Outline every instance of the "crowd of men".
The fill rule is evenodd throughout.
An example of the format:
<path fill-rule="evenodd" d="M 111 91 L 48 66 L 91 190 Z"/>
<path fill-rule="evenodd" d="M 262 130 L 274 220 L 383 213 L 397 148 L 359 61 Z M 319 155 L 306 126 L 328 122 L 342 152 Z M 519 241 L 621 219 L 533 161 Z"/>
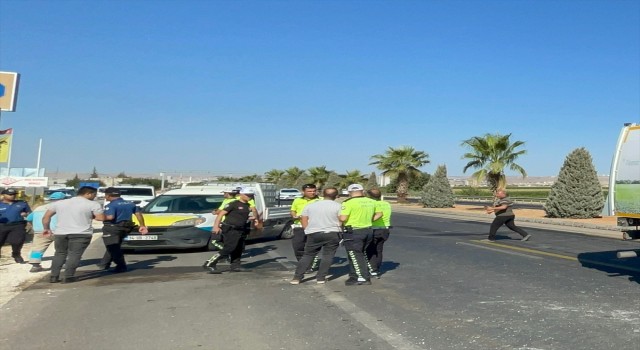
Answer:
<path fill-rule="evenodd" d="M 330 187 L 323 190 L 322 197 L 318 197 L 315 184 L 303 185 L 303 197 L 295 199 L 291 207 L 291 216 L 295 219 L 294 236 L 292 242 L 293 249 L 298 262 L 291 284 L 296 285 L 301 283 L 305 273 L 313 272 L 318 255 L 322 250 L 322 255 L 316 275 L 316 281 L 319 285 L 325 283 L 336 252 L 340 244 L 344 245 L 349 263 L 350 270 L 346 285 L 371 285 L 371 276 L 379 277 L 384 243 L 388 239 L 391 226 L 391 207 L 389 203 L 381 200 L 381 192 L 376 189 L 369 190 L 366 197 L 363 186 L 359 184 L 350 184 L 347 189 L 349 197 L 341 203 L 337 203 L 338 189 Z"/>
<path fill-rule="evenodd" d="M 102 221 L 104 225 L 102 238 L 106 248 L 106 252 L 99 266 L 103 269 L 109 269 L 112 262 L 116 265 L 112 272 L 119 273 L 127 271 L 126 262 L 120 246 L 125 236 L 135 229 L 143 235 L 148 232 L 139 208 L 134 203 L 122 200 L 118 189 L 112 187 L 105 189 L 105 200 L 109 202 L 104 208 L 96 200 L 97 188 L 86 186 L 79 189 L 76 197 L 63 200 L 66 196 L 60 192 L 55 192 L 48 197 L 49 201 L 32 212 L 27 202 L 14 199 L 17 193 L 14 189 L 2 190 L 3 199 L 0 203 L 0 246 L 9 241 L 12 247 L 12 256 L 16 263 L 26 263 L 21 254 L 27 231 L 27 224 L 29 222 L 34 233 L 34 239 L 28 262 L 32 265 L 30 272 L 38 272 L 43 271 L 41 264 L 43 254 L 50 245 L 54 244 L 55 251 L 51 267 L 50 283 L 70 283 L 76 280 L 75 273 L 84 252 L 89 245 L 94 232 L 93 220 Z M 136 215 L 139 225 L 135 225 L 131 218 Z"/>
<path fill-rule="evenodd" d="M 64 200 L 65 194 L 57 192 L 49 196 L 49 202 L 32 212 L 27 202 L 14 199 L 17 193 L 14 189 L 3 190 L 0 205 L 0 247 L 6 242 L 11 244 L 12 256 L 16 263 L 26 263 L 21 254 L 27 231 L 27 222 L 31 223 L 35 235 L 29 258 L 32 273 L 43 271 L 41 264 L 43 254 L 53 242 L 55 250 L 51 268 L 50 283 L 70 283 L 76 280 L 75 273 L 84 252 L 91 242 L 94 220 L 104 222 L 102 238 L 106 252 L 97 267 L 117 273 L 127 272 L 127 266 L 121 245 L 126 236 L 134 230 L 144 235 L 148 233 L 143 216 L 135 204 L 122 199 L 117 188 L 110 187 L 105 190 L 105 208 L 95 201 L 97 189 L 88 186 L 79 188 L 76 197 Z M 371 285 L 371 276 L 380 278 L 384 246 L 390 235 L 392 210 L 390 203 L 383 200 L 379 189 L 364 190 L 362 184 L 350 184 L 347 189 L 349 197 L 340 203 L 336 201 L 340 192 L 334 187 L 324 188 L 320 197 L 314 184 L 305 184 L 302 188 L 303 196 L 293 201 L 290 210 L 293 230 L 292 247 L 297 264 L 291 284 L 296 285 L 302 282 L 305 274 L 316 272 L 315 280 L 319 284 L 325 284 L 337 250 L 341 244 L 345 248 L 350 270 L 346 285 Z M 263 223 L 255 205 L 253 188 L 230 188 L 224 191 L 224 201 L 214 213 L 216 218 L 212 228 L 211 244 L 219 250 L 202 265 L 208 273 L 219 274 L 218 262 L 226 258 L 230 263 L 230 272 L 243 271 L 240 260 L 245 246 L 245 240 L 252 226 L 261 230 Z M 514 224 L 514 215 L 511 209 L 512 204 L 504 190 L 497 190 L 495 205 L 486 208 L 487 213 L 494 213 L 496 217 L 490 228 L 488 240 L 494 241 L 497 229 L 503 225 L 520 234 L 524 242 L 532 237 Z"/>

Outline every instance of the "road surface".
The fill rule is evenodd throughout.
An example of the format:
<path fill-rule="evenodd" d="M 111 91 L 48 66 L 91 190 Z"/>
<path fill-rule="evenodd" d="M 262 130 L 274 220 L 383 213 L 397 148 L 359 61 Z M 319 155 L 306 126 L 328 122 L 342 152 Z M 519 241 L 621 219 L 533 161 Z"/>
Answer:
<path fill-rule="evenodd" d="M 341 247 L 327 285 L 316 285 L 312 275 L 299 286 L 288 285 L 294 269 L 290 240 L 276 240 L 257 242 L 248 245 L 243 261 L 250 272 L 216 275 L 205 274 L 200 266 L 210 252 L 156 251 L 127 255 L 132 271 L 115 275 L 97 271 L 94 265 L 103 252 L 99 239 L 87 251 L 79 282 L 71 284 L 51 284 L 41 280 L 1 308 L 0 349 L 13 349 L 380 349 L 637 349 L 640 338 L 640 307 L 636 300 L 640 291 L 640 264 L 635 260 L 617 260 L 615 251 L 638 248 L 638 243 L 561 232 L 562 226 L 528 230 L 534 236 L 530 242 L 520 242 L 517 235 L 501 228 L 498 243 L 484 243 L 488 223 L 429 216 L 395 213 L 393 234 L 385 249 L 384 275 L 370 286 L 346 287 L 344 283 L 348 269 L 344 252 Z"/>

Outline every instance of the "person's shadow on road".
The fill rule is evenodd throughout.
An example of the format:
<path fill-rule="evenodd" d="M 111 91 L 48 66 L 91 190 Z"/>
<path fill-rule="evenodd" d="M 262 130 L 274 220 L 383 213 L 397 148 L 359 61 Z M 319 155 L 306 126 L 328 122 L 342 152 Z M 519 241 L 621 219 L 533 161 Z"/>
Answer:
<path fill-rule="evenodd" d="M 137 270 L 145 270 L 154 269 L 159 263 L 172 261 L 178 258 L 175 256 L 164 255 L 149 259 L 127 263 L 127 273 Z M 115 274 L 110 270 L 97 269 L 99 270 L 87 271 L 77 271 L 76 276 L 77 274 L 78 281 L 88 280 L 105 276 L 113 275 Z M 90 259 L 82 261 L 82 266 L 95 265 L 100 263 L 102 259 Z M 100 268 L 97 265 L 96 268 Z"/>

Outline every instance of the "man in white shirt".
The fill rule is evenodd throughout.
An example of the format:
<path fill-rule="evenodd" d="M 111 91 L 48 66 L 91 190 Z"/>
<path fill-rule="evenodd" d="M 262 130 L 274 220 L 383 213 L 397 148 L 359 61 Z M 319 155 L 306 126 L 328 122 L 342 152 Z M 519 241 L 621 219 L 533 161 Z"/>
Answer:
<path fill-rule="evenodd" d="M 66 265 L 63 283 L 75 282 L 75 272 L 80 262 L 82 255 L 90 243 L 93 232 L 92 220 L 104 221 L 105 217 L 101 205 L 94 201 L 97 194 L 97 189 L 89 186 L 79 188 L 77 197 L 52 203 L 47 210 L 42 220 L 45 236 L 53 234 L 54 240 L 55 252 L 51 268 L 50 283 L 56 283 L 60 281 L 60 273 L 63 265 Z M 57 215 L 57 226 L 54 233 L 50 228 L 52 215 Z"/>
<path fill-rule="evenodd" d="M 307 237 L 303 255 L 297 266 L 294 276 L 290 283 L 296 285 L 300 283 L 304 276 L 304 272 L 310 268 L 313 261 L 322 248 L 323 254 L 316 278 L 318 284 L 324 284 L 335 254 L 340 242 L 341 224 L 339 218 L 341 205 L 335 201 L 338 195 L 337 189 L 333 188 L 326 188 L 323 192 L 324 199 L 306 205 L 302 211 L 300 219 L 302 226 Z"/>

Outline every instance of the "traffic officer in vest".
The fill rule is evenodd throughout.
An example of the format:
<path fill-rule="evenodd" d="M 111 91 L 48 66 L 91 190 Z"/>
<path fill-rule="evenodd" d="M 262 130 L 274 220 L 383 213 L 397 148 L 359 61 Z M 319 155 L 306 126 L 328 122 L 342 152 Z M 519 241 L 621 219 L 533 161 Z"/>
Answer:
<path fill-rule="evenodd" d="M 210 274 L 217 274 L 222 273 L 216 265 L 221 259 L 230 258 L 231 264 L 229 272 L 243 271 L 240 266 L 240 261 L 244 244 L 246 224 L 251 213 L 256 227 L 261 227 L 262 221 L 255 207 L 250 207 L 249 202 L 252 198 L 255 192 L 253 188 L 241 188 L 238 200 L 229 203 L 217 214 L 212 230 L 212 234 L 217 235 L 222 235 L 223 247 L 221 251 L 213 256 L 202 265 Z"/>
<path fill-rule="evenodd" d="M 307 240 L 307 236 L 301 223 L 301 214 L 303 210 L 308 204 L 319 201 L 320 199 L 317 195 L 317 187 L 313 184 L 306 184 L 302 186 L 303 197 L 295 198 L 291 205 L 290 214 L 294 221 L 292 225 L 293 230 L 292 245 L 295 256 L 298 262 L 301 260 L 304 254 L 305 246 Z M 317 263 L 317 256 L 312 265 L 312 269 Z"/>
<path fill-rule="evenodd" d="M 24 244 L 26 237 L 26 224 L 25 217 L 32 211 L 26 202 L 20 200 L 16 200 L 17 191 L 14 189 L 6 189 L 1 192 L 2 196 L 2 200 L 0 203 L 0 248 L 7 242 L 11 243 L 12 251 L 12 256 L 15 262 L 21 264 L 26 263 L 21 254 L 21 250 Z"/>
<path fill-rule="evenodd" d="M 383 201 L 381 193 L 379 189 L 372 189 L 366 192 L 370 198 L 376 201 L 383 215 L 372 223 L 373 237 L 372 241 L 366 249 L 366 253 L 371 275 L 377 278 L 380 278 L 380 269 L 383 257 L 383 249 L 384 243 L 388 240 L 391 226 L 391 205 L 388 201 Z"/>
<path fill-rule="evenodd" d="M 345 247 L 350 265 L 350 270 L 349 277 L 344 284 L 348 286 L 353 285 L 371 284 L 369 271 L 365 255 L 366 248 L 370 243 L 373 237 L 372 226 L 374 221 L 382 217 L 383 214 L 376 201 L 364 196 L 364 187 L 360 184 L 350 184 L 347 189 L 349 194 L 349 198 L 343 201 L 340 213 L 340 220 L 343 224 L 344 228 L 343 237 Z"/>
<path fill-rule="evenodd" d="M 227 205 L 231 202 L 237 200 L 237 196 L 240 191 L 236 188 L 228 188 L 222 191 L 223 195 L 223 200 L 221 204 L 213 213 L 214 215 L 218 215 L 221 210 Z M 222 235 L 212 235 L 212 237 L 209 244 L 210 244 L 218 250 L 220 250 L 223 248 Z"/>
<path fill-rule="evenodd" d="M 105 219 L 103 229 L 103 241 L 107 250 L 98 266 L 105 270 L 109 269 L 113 261 L 117 265 L 113 271 L 114 273 L 127 272 L 126 262 L 121 247 L 123 240 L 136 226 L 132 219 L 134 214 L 139 223 L 138 232 L 144 235 L 149 233 L 140 210 L 133 202 L 126 201 L 121 198 L 121 192 L 116 188 L 110 187 L 105 189 L 105 201 L 109 201 L 104 210 Z"/>

